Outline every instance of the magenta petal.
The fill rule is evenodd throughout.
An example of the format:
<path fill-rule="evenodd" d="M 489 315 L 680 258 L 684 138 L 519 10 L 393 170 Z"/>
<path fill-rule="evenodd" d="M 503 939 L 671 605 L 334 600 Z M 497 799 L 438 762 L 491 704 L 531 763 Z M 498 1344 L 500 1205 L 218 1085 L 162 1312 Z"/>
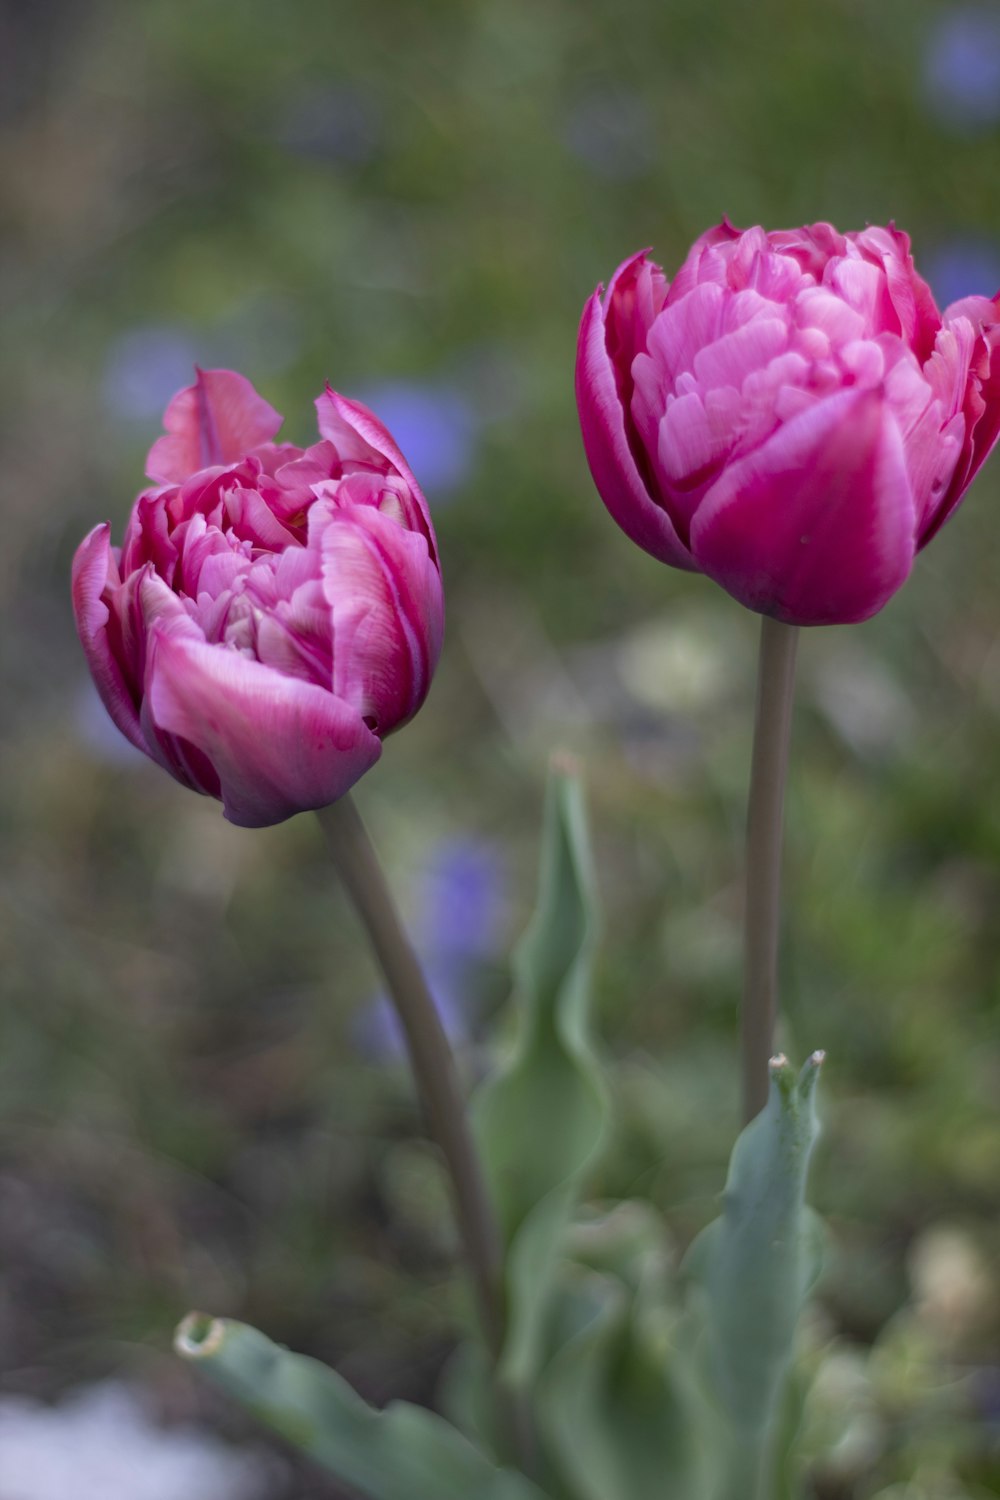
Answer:
<path fill-rule="evenodd" d="M 377 468 L 395 470 L 407 484 L 416 502 L 421 526 L 430 546 L 432 557 L 437 558 L 436 541 L 426 500 L 406 460 L 389 432 L 373 412 L 361 403 L 350 399 L 333 390 L 328 384 L 324 393 L 315 401 L 320 434 L 335 445 L 341 464 L 353 462 L 375 463 Z"/>
<path fill-rule="evenodd" d="M 584 446 L 594 482 L 609 512 L 629 537 L 654 556 L 677 567 L 690 569 L 694 566 L 690 554 L 683 545 L 669 516 L 651 497 L 629 445 L 623 408 L 607 346 L 605 323 L 599 288 L 592 296 L 585 309 L 579 333 L 576 369 L 576 393 Z"/>
<path fill-rule="evenodd" d="M 1000 292 L 993 299 L 970 298 L 949 308 L 945 318 L 951 319 L 958 307 L 972 320 L 977 333 L 970 360 L 963 400 L 963 411 L 965 418 L 965 439 L 961 456 L 945 499 L 921 545 L 931 538 L 957 506 L 972 480 L 1000 438 Z"/>
<path fill-rule="evenodd" d="M 759 449 L 729 467 L 706 495 L 692 522 L 692 551 L 699 566 L 749 608 L 791 623 L 812 625 L 855 622 L 873 615 L 907 579 L 914 558 L 916 518 L 900 431 L 880 392 L 847 390 L 816 404 L 783 426 Z"/>
<path fill-rule="evenodd" d="M 147 698 L 157 728 L 191 743 L 210 760 L 219 777 L 226 817 L 238 826 L 259 827 L 278 823 L 300 811 L 326 806 L 344 794 L 380 757 L 381 743 L 354 709 L 321 687 L 283 675 L 229 648 L 207 645 L 179 620 L 155 631 L 147 676 Z"/>
<path fill-rule="evenodd" d="M 331 613 L 333 645 L 333 689 L 361 714 L 372 719 L 383 737 L 413 716 L 426 697 L 441 648 L 443 629 L 443 596 L 440 575 L 422 535 L 408 531 L 389 516 L 369 506 L 354 506 L 335 511 L 321 536 L 323 589 Z"/>
<path fill-rule="evenodd" d="M 373 412 L 363 404 L 343 396 L 327 384 L 325 391 L 315 402 L 319 430 L 323 438 L 335 444 L 341 462 L 375 462 L 379 468 L 393 467 L 410 480 L 413 476 L 392 436 Z"/>
<path fill-rule="evenodd" d="M 108 633 L 110 611 L 102 596 L 109 583 L 114 587 L 120 587 L 117 569 L 110 547 L 110 524 L 105 522 L 94 528 L 82 541 L 75 554 L 72 567 L 72 599 L 77 629 L 91 673 L 102 701 L 114 723 L 135 747 L 149 755 L 149 748 L 143 736 L 135 703 L 127 687 L 122 669 L 114 655 Z"/>
<path fill-rule="evenodd" d="M 232 370 L 198 370 L 196 382 L 174 395 L 164 413 L 165 435 L 152 444 L 145 467 L 149 478 L 162 483 L 179 483 L 195 472 L 211 466 L 235 463 L 256 447 L 271 440 L 282 425 L 282 417 L 256 391 L 248 379 Z"/>

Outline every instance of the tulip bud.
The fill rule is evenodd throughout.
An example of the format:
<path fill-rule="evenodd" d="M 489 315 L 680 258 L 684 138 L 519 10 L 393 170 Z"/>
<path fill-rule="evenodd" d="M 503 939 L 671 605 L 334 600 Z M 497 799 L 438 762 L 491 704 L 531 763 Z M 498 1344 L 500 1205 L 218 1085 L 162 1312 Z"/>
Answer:
<path fill-rule="evenodd" d="M 908 577 L 914 558 L 954 510 L 1000 433 L 1000 298 L 968 297 L 941 312 L 913 265 L 907 236 L 891 227 L 843 235 L 826 223 L 785 231 L 737 230 L 726 221 L 698 239 L 673 282 L 642 252 L 626 261 L 586 305 L 580 332 L 575 383 L 584 443 L 595 483 L 613 517 L 634 541 L 667 564 L 708 574 L 747 607 L 794 625 L 862 621 L 880 609 Z"/>
<path fill-rule="evenodd" d="M 306 450 L 272 441 L 283 420 L 240 374 L 210 369 L 172 399 L 164 417 L 166 432 L 150 449 L 146 471 L 156 485 L 137 497 L 120 550 L 111 546 L 109 524 L 98 525 L 81 543 L 73 563 L 73 602 L 78 630 L 92 675 L 108 712 L 126 737 L 187 787 L 222 799 L 226 816 L 241 826 L 265 826 L 336 800 L 379 758 L 383 737 L 414 715 L 427 693 L 442 643 L 443 597 L 433 530 L 423 494 L 389 433 L 368 409 L 328 389 L 316 402 L 321 440 Z"/>

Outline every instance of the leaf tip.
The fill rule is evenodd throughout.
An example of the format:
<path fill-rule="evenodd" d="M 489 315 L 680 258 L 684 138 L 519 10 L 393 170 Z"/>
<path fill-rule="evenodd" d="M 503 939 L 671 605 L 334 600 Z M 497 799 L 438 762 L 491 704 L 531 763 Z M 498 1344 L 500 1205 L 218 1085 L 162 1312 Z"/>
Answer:
<path fill-rule="evenodd" d="M 826 1051 L 821 1049 L 813 1052 L 805 1062 L 798 1079 L 798 1091 L 802 1100 L 808 1100 L 814 1092 L 821 1070 L 826 1059 Z"/>
<path fill-rule="evenodd" d="M 198 1360 L 211 1358 L 218 1353 L 226 1335 L 226 1321 L 198 1311 L 191 1311 L 178 1325 L 174 1338 L 174 1350 L 182 1357 L 189 1360 Z"/>

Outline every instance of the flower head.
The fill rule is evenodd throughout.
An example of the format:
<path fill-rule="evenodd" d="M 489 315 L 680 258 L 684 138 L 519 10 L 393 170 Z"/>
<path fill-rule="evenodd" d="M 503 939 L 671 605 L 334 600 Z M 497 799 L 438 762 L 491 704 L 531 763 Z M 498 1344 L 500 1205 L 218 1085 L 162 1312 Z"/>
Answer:
<path fill-rule="evenodd" d="M 587 304 L 579 333 L 577 395 L 584 442 L 594 480 L 610 512 L 633 540 L 662 561 L 708 574 L 748 607 L 794 624 L 844 623 L 864 619 L 879 610 L 908 577 L 915 556 L 954 510 L 1000 433 L 1000 302 L 968 296 L 940 314 L 930 290 L 914 268 L 907 236 L 891 227 L 843 235 L 826 223 L 786 231 L 736 230 L 727 220 L 698 239 L 672 283 L 644 252 L 629 258 Z"/>
<path fill-rule="evenodd" d="M 172 399 L 164 417 L 166 432 L 150 449 L 146 473 L 156 484 L 137 497 L 120 550 L 111 546 L 109 524 L 99 525 L 84 539 L 73 562 L 73 599 L 78 631 L 101 698 L 119 730 L 183 784 L 223 800 L 226 816 L 242 826 L 264 826 L 337 799 L 379 758 L 383 737 L 409 719 L 423 702 L 440 652 L 444 603 L 434 536 L 424 496 L 389 433 L 369 409 L 328 389 L 316 402 L 321 440 L 306 450 L 273 441 L 282 419 L 242 375 L 210 369 Z"/>

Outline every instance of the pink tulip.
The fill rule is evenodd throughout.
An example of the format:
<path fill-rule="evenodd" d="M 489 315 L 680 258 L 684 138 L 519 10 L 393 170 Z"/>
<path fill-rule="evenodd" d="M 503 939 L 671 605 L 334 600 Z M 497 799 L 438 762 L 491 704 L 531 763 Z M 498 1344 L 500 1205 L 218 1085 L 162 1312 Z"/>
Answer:
<path fill-rule="evenodd" d="M 698 239 L 672 284 L 643 252 L 628 259 L 586 305 L 579 337 L 576 386 L 584 443 L 595 483 L 612 515 L 635 542 L 667 564 L 708 574 L 747 607 L 793 624 L 856 622 L 877 612 L 906 580 L 916 556 L 956 507 L 1000 432 L 1000 298 L 966 297 L 941 313 L 911 259 L 908 237 L 890 226 L 842 236 L 827 223 L 787 231 L 737 230 L 726 221 Z"/>
<path fill-rule="evenodd" d="M 316 402 L 322 440 L 306 450 L 272 441 L 283 420 L 242 375 L 210 369 L 172 399 L 165 414 L 166 435 L 152 445 L 146 471 L 156 485 L 137 497 L 120 550 L 111 546 L 109 524 L 98 525 L 81 543 L 73 564 L 73 600 L 77 626 L 92 675 L 109 714 L 128 739 L 189 788 L 221 798 L 227 818 L 243 826 L 265 826 L 336 800 L 380 757 L 383 737 L 409 719 L 423 703 L 440 652 L 443 621 L 442 587 L 433 531 L 424 497 L 392 437 L 368 409 L 328 389 Z"/>

